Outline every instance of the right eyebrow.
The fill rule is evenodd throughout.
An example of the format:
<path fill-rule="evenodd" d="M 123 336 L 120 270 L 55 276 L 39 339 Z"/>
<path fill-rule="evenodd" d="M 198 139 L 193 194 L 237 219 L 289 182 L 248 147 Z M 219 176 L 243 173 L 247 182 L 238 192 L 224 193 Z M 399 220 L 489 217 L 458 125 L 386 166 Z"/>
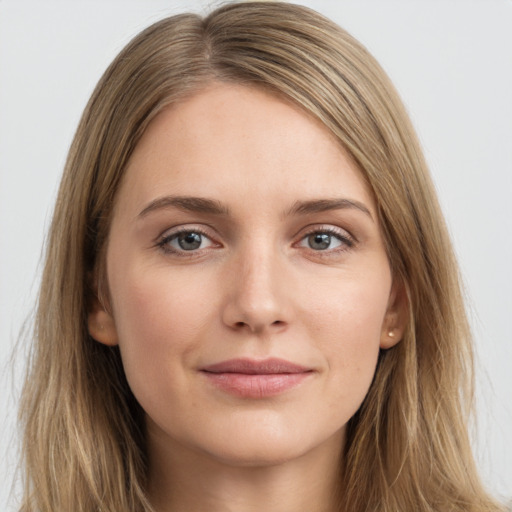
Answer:
<path fill-rule="evenodd" d="M 224 205 L 218 201 L 208 198 L 188 196 L 165 196 L 151 201 L 138 215 L 138 219 L 143 218 L 152 212 L 164 209 L 175 208 L 186 211 L 217 215 L 229 215 L 229 209 Z"/>
<path fill-rule="evenodd" d="M 344 198 L 333 198 L 331 199 L 324 199 L 301 201 L 296 202 L 287 213 L 287 215 L 320 213 L 331 210 L 350 209 L 354 209 L 362 212 L 372 220 L 374 220 L 368 207 L 363 203 L 354 199 Z"/>

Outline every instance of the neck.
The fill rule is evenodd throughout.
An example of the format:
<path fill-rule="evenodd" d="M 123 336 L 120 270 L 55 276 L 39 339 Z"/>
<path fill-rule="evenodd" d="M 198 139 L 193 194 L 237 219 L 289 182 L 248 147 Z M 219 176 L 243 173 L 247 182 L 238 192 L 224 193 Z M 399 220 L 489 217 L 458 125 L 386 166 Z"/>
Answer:
<path fill-rule="evenodd" d="M 169 447 L 169 440 L 150 435 L 149 446 L 150 471 L 149 478 L 149 496 L 156 512 L 183 512 L 193 510 L 197 512 L 252 512 L 264 510 L 268 512 L 298 512 L 303 511 L 334 512 L 338 510 L 336 493 L 341 479 L 341 458 L 342 434 L 338 433 L 323 444 L 291 460 L 252 465 L 219 460 L 210 454 L 193 450 L 176 443 Z"/>

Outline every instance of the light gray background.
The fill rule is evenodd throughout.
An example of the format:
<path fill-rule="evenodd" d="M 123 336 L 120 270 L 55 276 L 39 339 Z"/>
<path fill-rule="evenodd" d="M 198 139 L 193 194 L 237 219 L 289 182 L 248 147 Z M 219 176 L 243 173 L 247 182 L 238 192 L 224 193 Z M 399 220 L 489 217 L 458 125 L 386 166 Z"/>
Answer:
<path fill-rule="evenodd" d="M 387 70 L 402 95 L 418 131 L 436 183 L 465 277 L 478 351 L 478 414 L 479 434 L 475 438 L 475 450 L 485 482 L 497 496 L 512 498 L 512 198 L 512 2 L 508 0 L 339 0 L 312 0 L 302 2 L 334 19 L 363 42 Z M 0 509 L 5 510 L 16 461 L 16 440 L 15 413 L 26 344 L 21 344 L 17 361 L 11 363 L 10 356 L 24 318 L 29 314 L 37 289 L 41 250 L 65 156 L 84 105 L 105 67 L 132 36 L 149 24 L 169 14 L 190 10 L 202 11 L 219 2 L 193 1 L 40 1 L 0 0 L 0 412 Z"/>

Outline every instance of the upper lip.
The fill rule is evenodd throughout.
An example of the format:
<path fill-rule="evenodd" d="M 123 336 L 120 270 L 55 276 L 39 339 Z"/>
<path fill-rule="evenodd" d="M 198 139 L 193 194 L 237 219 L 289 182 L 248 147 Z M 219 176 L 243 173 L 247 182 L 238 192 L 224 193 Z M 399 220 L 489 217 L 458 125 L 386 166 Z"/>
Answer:
<path fill-rule="evenodd" d="M 312 369 L 281 359 L 275 358 L 271 358 L 263 360 L 255 360 L 242 358 L 224 361 L 203 367 L 200 370 L 211 373 L 235 373 L 252 375 L 279 374 L 290 374 L 310 372 Z"/>

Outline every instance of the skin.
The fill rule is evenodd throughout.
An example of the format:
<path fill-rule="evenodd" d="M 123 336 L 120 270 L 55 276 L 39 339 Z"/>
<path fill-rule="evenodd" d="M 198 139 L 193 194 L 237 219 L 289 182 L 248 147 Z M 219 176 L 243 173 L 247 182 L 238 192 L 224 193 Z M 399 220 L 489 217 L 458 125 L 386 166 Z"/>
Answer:
<path fill-rule="evenodd" d="M 130 388 L 147 414 L 150 496 L 157 511 L 327 511 L 336 509 L 333 496 L 343 463 L 341 456 L 347 422 L 358 409 L 370 386 L 380 349 L 388 349 L 401 339 L 404 321 L 403 290 L 393 282 L 376 213 L 375 202 L 353 161 L 324 127 L 293 105 L 253 87 L 213 83 L 192 97 L 161 112 L 150 125 L 133 153 L 116 200 L 107 250 L 107 269 L 110 306 L 107 311 L 96 301 L 89 314 L 90 335 L 103 344 L 119 345 Z M 262 360 L 274 356 L 306 367 L 311 371 L 299 384 L 274 396 L 238 397 L 213 385 L 201 370 L 206 365 L 235 358 Z M 208 198 L 222 204 L 223 214 L 193 210 L 158 201 L 168 196 Z M 321 212 L 311 208 L 293 211 L 299 202 L 340 199 L 351 201 Z M 182 250 L 176 231 L 202 232 L 198 249 Z M 316 233 L 326 244 L 320 248 L 311 234 Z"/>

